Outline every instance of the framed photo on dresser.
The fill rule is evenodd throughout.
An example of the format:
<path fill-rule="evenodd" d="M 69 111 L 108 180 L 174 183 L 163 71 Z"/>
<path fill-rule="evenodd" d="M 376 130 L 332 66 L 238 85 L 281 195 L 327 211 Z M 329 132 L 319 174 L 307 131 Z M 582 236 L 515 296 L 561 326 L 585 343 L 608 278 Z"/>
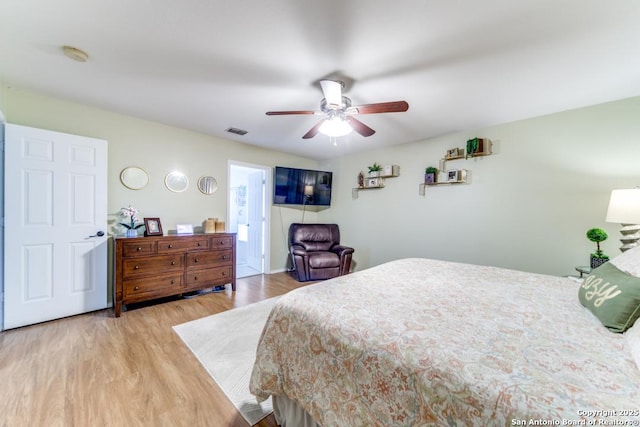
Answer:
<path fill-rule="evenodd" d="M 144 218 L 145 230 L 145 236 L 162 236 L 163 234 L 161 223 L 159 218 Z"/>

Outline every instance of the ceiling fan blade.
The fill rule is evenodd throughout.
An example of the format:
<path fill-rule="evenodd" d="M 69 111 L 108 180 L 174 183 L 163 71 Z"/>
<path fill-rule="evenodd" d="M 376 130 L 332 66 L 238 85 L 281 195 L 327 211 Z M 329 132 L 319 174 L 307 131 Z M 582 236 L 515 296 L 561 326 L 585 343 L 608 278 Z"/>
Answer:
<path fill-rule="evenodd" d="M 305 139 L 309 139 L 314 137 L 319 131 L 319 129 L 321 126 L 325 121 L 326 120 L 322 120 L 310 129 L 302 138 Z"/>
<path fill-rule="evenodd" d="M 292 111 L 270 111 L 266 112 L 266 115 L 310 115 L 317 114 L 319 113 L 315 111 L 305 110 L 294 110 Z"/>
<path fill-rule="evenodd" d="M 360 121 L 350 116 L 346 116 L 346 120 L 350 123 L 351 127 L 358 133 L 363 136 L 366 137 L 373 135 L 376 131 L 374 130 Z"/>
<path fill-rule="evenodd" d="M 406 101 L 393 101 L 395 102 L 390 102 L 367 104 L 362 105 L 354 106 L 349 109 L 349 112 L 353 111 L 352 114 L 374 114 L 378 113 L 399 112 L 404 112 L 408 110 L 409 106 Z"/>
<path fill-rule="evenodd" d="M 342 104 L 342 82 L 331 80 L 321 80 L 320 83 L 327 104 L 338 107 L 339 108 Z"/>

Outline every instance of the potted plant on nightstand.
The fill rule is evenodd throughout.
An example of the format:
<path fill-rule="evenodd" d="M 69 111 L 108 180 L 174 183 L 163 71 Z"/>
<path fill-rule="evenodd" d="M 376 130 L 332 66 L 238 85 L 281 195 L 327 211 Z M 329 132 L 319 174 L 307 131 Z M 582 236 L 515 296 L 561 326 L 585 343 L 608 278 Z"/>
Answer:
<path fill-rule="evenodd" d="M 382 166 L 374 162 L 374 164 L 370 166 L 368 166 L 368 176 L 371 177 L 378 177 L 379 175 L 379 173 L 382 168 Z"/>
<path fill-rule="evenodd" d="M 438 169 L 434 167 L 430 166 L 425 169 L 425 182 L 426 184 L 435 183 L 437 182 L 437 179 Z"/>
<path fill-rule="evenodd" d="M 609 260 L 609 256 L 604 254 L 600 247 L 600 243 L 608 238 L 607 233 L 603 229 L 597 228 L 592 228 L 587 231 L 586 235 L 589 240 L 596 243 L 597 247 L 596 252 L 591 254 L 590 259 L 590 264 L 591 268 L 596 268 Z"/>

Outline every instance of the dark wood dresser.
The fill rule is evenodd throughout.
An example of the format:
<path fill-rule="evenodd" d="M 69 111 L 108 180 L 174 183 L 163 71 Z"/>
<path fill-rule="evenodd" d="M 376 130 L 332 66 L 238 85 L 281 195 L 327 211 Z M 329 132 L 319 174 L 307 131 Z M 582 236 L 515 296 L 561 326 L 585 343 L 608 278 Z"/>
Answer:
<path fill-rule="evenodd" d="M 236 233 L 207 234 L 139 237 L 135 238 L 115 237 L 114 242 L 114 306 L 116 318 L 121 315 L 122 305 L 131 303 L 180 294 L 226 284 L 231 284 L 232 290 L 236 290 L 235 260 L 236 256 Z"/>

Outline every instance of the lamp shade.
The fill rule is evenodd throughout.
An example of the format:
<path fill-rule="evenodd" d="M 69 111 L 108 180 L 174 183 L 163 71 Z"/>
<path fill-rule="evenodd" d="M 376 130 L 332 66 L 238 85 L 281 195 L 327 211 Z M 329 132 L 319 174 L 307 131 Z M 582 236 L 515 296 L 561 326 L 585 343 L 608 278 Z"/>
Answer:
<path fill-rule="evenodd" d="M 609 222 L 625 224 L 640 224 L 640 188 L 635 188 L 633 189 L 624 189 L 612 190 L 609 204 L 605 221 Z"/>

